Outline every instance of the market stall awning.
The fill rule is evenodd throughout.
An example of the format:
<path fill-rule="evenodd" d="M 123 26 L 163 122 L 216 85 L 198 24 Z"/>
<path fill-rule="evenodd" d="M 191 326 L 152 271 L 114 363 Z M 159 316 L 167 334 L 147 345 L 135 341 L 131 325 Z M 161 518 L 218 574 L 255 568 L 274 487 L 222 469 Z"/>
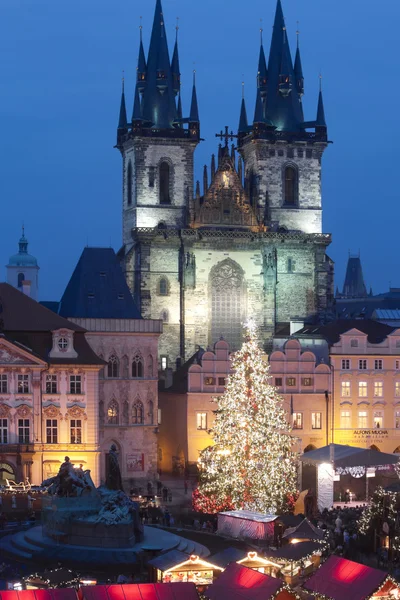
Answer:
<path fill-rule="evenodd" d="M 198 596 L 196 588 L 193 583 L 173 583 L 171 584 L 132 584 L 101 586 L 87 586 L 80 588 L 80 595 L 83 600 L 198 600 Z"/>
<path fill-rule="evenodd" d="M 314 541 L 307 541 L 294 544 L 287 544 L 275 550 L 266 550 L 266 557 L 276 561 L 278 560 L 282 560 L 290 562 L 296 562 L 311 556 L 321 551 L 321 544 Z"/>
<path fill-rule="evenodd" d="M 233 562 L 237 562 L 247 557 L 247 552 L 243 550 L 236 548 L 230 547 L 216 554 L 209 558 L 210 562 L 222 568 L 226 568 L 227 565 Z"/>
<path fill-rule="evenodd" d="M 173 567 L 184 562 L 189 559 L 189 555 L 182 552 L 178 550 L 172 550 L 163 554 L 162 554 L 148 562 L 148 565 L 158 569 L 163 572 L 167 571 Z"/>
<path fill-rule="evenodd" d="M 305 540 L 322 540 L 325 534 L 324 530 L 321 529 L 315 526 L 306 518 L 297 526 L 293 527 L 287 529 L 283 534 L 282 538 L 288 539 L 290 540 L 294 539 Z"/>
<path fill-rule="evenodd" d="M 295 600 L 296 596 L 285 584 L 281 579 L 276 579 L 249 568 L 241 566 L 235 563 L 231 563 L 212 585 L 204 592 L 205 596 L 210 600 L 272 600 Z"/>
<path fill-rule="evenodd" d="M 0 591 L 0 600 L 78 600 L 78 595 L 77 590 L 70 588 L 60 588 L 56 589 L 46 589 L 26 590 L 16 591 L 18 590 Z"/>
<path fill-rule="evenodd" d="M 333 463 L 334 468 L 340 468 L 360 466 L 367 467 L 396 464 L 399 459 L 398 455 L 383 453 L 375 450 L 336 444 L 331 444 L 321 448 L 304 453 L 299 459 L 304 463 L 314 465 L 318 465 L 326 463 Z"/>
<path fill-rule="evenodd" d="M 374 596 L 379 597 L 379 590 L 391 583 L 389 582 L 387 573 L 352 561 L 335 556 L 331 556 L 311 577 L 303 586 L 307 590 L 318 597 L 326 598 L 330 600 L 363 600 Z"/>

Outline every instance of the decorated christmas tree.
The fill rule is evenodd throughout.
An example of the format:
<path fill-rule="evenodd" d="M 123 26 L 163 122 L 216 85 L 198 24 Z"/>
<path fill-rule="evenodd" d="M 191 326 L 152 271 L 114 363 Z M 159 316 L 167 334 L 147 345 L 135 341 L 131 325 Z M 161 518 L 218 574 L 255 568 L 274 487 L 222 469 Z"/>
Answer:
<path fill-rule="evenodd" d="M 245 326 L 245 341 L 241 349 L 232 356 L 232 373 L 228 379 L 224 395 L 216 398 L 215 420 L 211 433 L 214 444 L 201 452 L 198 463 L 200 476 L 199 487 L 193 498 L 194 508 L 208 513 L 241 508 L 253 511 L 275 514 L 286 510 L 296 490 L 297 456 L 293 449 L 294 442 L 283 405 L 283 400 L 272 385 L 268 365 L 257 340 L 257 329 L 252 321 Z"/>

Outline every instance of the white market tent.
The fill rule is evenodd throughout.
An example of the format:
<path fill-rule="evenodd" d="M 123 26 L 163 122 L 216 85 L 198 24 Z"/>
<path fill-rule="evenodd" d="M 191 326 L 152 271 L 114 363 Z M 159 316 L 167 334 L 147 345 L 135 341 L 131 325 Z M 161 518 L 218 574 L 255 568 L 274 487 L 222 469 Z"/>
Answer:
<path fill-rule="evenodd" d="M 351 473 L 351 469 L 360 468 L 366 469 L 381 466 L 397 464 L 400 458 L 397 455 L 385 453 L 375 450 L 336 444 L 331 444 L 321 448 L 305 453 L 300 458 L 302 463 L 316 466 L 317 470 L 317 498 L 319 510 L 328 509 L 333 505 L 333 487 L 335 472 L 339 472 L 339 474 Z"/>

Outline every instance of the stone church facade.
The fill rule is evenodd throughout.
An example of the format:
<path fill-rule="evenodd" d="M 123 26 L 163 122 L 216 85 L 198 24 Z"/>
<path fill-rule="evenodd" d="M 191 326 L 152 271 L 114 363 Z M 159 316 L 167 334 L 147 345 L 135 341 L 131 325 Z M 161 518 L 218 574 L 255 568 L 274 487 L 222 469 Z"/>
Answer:
<path fill-rule="evenodd" d="M 321 163 L 328 141 L 322 94 L 320 90 L 316 120 L 305 122 L 301 101 L 305 89 L 299 47 L 292 62 L 280 0 L 277 5 L 268 65 L 261 44 L 257 80 L 257 100 L 253 122 L 249 123 L 243 97 L 238 132 L 222 132 L 217 161 L 213 154 L 210 171 L 205 166 L 202 193 L 198 182 L 194 198 L 194 151 L 200 140 L 200 124 L 195 79 L 189 116 L 184 119 L 181 105 L 179 57 L 177 41 L 170 61 L 161 2 L 157 0 L 152 34 L 147 60 L 141 39 L 132 120 L 128 123 L 124 91 L 122 95 L 117 141 L 123 160 L 123 248 L 120 254 L 129 286 L 144 318 L 163 319 L 164 325 L 159 344 L 160 367 L 173 367 L 193 355 L 198 346 L 207 348 L 223 337 L 234 351 L 241 345 L 242 322 L 251 317 L 258 323 L 263 341 L 267 347 L 278 325 L 295 320 L 318 322 L 329 309 L 333 298 L 333 264 L 325 252 L 332 238 L 322 231 Z M 228 147 L 233 140 L 237 146 Z"/>

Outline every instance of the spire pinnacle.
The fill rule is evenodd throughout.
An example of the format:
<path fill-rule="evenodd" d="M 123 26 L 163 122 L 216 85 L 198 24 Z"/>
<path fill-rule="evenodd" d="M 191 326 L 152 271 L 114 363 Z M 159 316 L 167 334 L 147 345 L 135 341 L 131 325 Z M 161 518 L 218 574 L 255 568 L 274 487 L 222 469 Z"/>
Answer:
<path fill-rule="evenodd" d="M 316 129 L 318 128 L 327 129 L 327 125 L 326 120 L 324 106 L 322 90 L 322 77 L 321 75 L 319 76 L 320 82 L 320 86 L 318 100 L 317 114 L 316 125 Z"/>
<path fill-rule="evenodd" d="M 240 118 L 239 122 L 238 131 L 239 134 L 243 133 L 247 133 L 249 129 L 248 124 L 247 112 L 246 107 L 244 92 L 244 82 L 242 82 L 242 98 L 240 114 Z"/>
<path fill-rule="evenodd" d="M 190 114 L 189 121 L 193 123 L 199 123 L 199 116 L 198 105 L 196 87 L 196 70 L 193 70 L 193 81 L 192 96 Z"/>
<path fill-rule="evenodd" d="M 142 114 L 140 97 L 139 92 L 139 84 L 137 84 L 135 88 L 134 104 L 132 116 L 132 123 L 137 122 L 142 120 Z"/>
<path fill-rule="evenodd" d="M 118 128 L 121 132 L 126 131 L 127 131 L 128 126 L 126 108 L 125 94 L 124 83 L 124 71 L 122 71 L 122 87 L 120 107 L 119 117 Z"/>
<path fill-rule="evenodd" d="M 173 55 L 171 63 L 171 69 L 173 80 L 173 90 L 176 95 L 179 93 L 181 84 L 180 64 L 179 57 L 178 45 L 179 17 L 177 17 L 176 36 L 174 48 Z"/>

